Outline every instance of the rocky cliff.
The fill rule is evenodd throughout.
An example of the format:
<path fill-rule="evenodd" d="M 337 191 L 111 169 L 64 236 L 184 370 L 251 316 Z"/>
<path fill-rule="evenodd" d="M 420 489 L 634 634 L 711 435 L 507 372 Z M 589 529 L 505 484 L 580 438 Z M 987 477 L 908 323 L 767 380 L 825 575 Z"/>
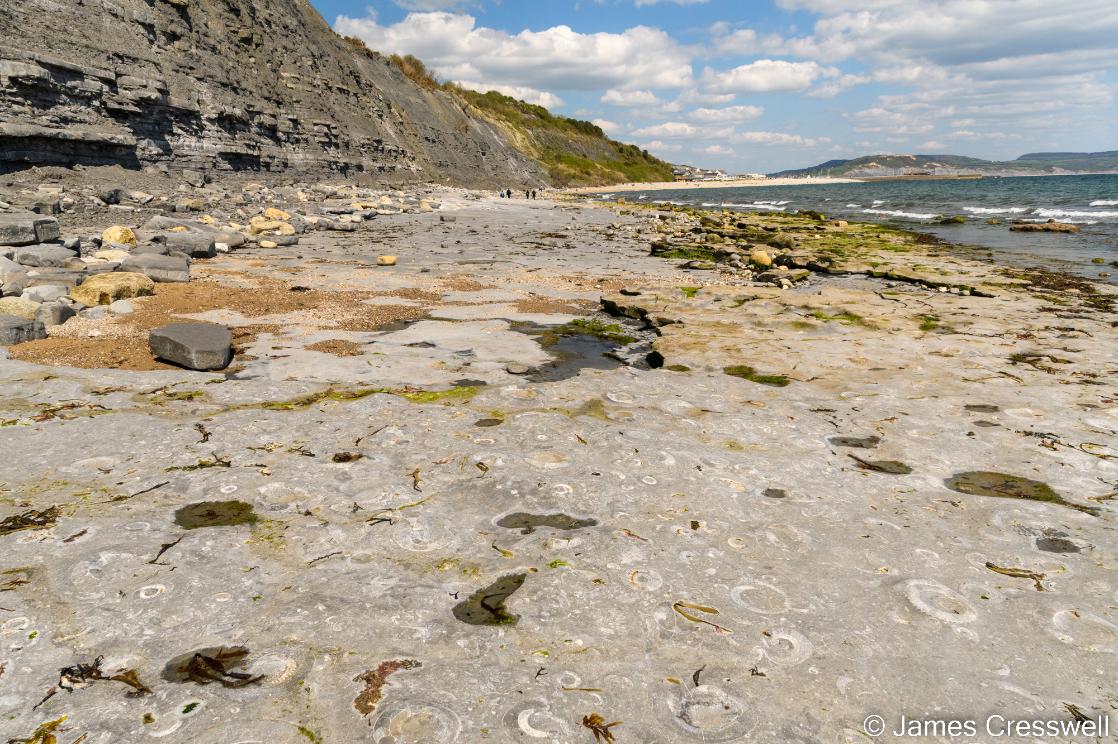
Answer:
<path fill-rule="evenodd" d="M 38 164 L 123 165 L 127 167 L 365 175 L 381 181 L 434 180 L 481 186 L 540 183 L 544 175 L 537 164 L 508 144 L 493 125 L 466 110 L 460 100 L 443 90 L 424 90 L 378 53 L 360 53 L 336 35 L 306 0 L 23 0 L 0 3 L 0 173 Z"/>

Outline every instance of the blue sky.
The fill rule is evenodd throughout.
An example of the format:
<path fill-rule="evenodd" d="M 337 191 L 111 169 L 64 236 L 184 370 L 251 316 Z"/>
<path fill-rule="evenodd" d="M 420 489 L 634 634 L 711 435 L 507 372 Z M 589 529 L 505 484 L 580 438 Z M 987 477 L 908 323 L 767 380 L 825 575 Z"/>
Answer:
<path fill-rule="evenodd" d="M 1033 150 L 1118 150 L 1118 3 L 1113 0 L 545 0 L 534 2 L 519 0 L 311 0 L 338 32 L 359 37 L 379 52 L 416 54 L 443 79 L 481 90 L 496 89 L 573 117 L 593 120 L 618 139 L 639 144 L 665 159 L 741 172 L 764 172 L 873 153 L 949 153 L 1008 159 Z"/>

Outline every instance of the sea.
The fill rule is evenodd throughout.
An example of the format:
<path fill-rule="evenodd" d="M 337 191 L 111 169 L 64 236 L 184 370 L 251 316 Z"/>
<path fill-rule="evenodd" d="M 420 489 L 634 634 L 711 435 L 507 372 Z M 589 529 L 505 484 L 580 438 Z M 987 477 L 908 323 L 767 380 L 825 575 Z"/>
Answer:
<path fill-rule="evenodd" d="M 781 211 L 789 213 L 807 209 L 823 212 L 828 218 L 884 223 L 934 235 L 948 242 L 987 248 L 997 261 L 1012 266 L 1040 266 L 1118 284 L 1118 245 L 1118 175 L 1094 175 L 1017 177 L 990 177 L 962 180 L 899 180 L 828 184 L 808 183 L 800 185 L 739 187 L 602 194 L 600 198 L 695 206 L 713 209 L 725 208 L 738 211 Z M 1080 226 L 1080 234 L 1010 232 L 1012 221 L 1045 222 L 1051 219 Z M 959 215 L 967 217 L 964 225 L 936 226 L 936 220 Z M 1002 224 L 986 224 L 993 217 Z"/>

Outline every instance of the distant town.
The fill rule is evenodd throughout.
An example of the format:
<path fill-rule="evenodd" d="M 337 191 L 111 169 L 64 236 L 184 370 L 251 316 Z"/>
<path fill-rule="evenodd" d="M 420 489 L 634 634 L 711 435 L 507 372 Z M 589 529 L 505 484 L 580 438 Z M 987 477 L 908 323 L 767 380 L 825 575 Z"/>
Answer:
<path fill-rule="evenodd" d="M 700 182 L 719 181 L 732 181 L 749 179 L 758 180 L 767 178 L 766 174 L 752 173 L 747 173 L 732 175 L 720 170 L 705 169 L 686 165 L 674 166 L 672 171 L 676 181 Z"/>

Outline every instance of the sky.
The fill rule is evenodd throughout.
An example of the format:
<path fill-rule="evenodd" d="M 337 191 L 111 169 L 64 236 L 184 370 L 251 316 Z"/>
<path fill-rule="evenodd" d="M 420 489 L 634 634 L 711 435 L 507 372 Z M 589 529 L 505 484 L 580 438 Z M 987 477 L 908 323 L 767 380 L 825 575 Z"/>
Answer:
<path fill-rule="evenodd" d="M 614 138 L 639 145 L 669 161 L 744 173 L 810 166 L 831 159 L 882 153 L 956 154 L 1002 160 L 1037 151 L 1097 151 L 1118 149 L 1118 0 L 376 0 L 310 0 L 340 34 L 358 36 L 380 53 L 414 54 L 440 78 L 479 90 L 498 90 L 571 117 L 594 121 Z"/>

